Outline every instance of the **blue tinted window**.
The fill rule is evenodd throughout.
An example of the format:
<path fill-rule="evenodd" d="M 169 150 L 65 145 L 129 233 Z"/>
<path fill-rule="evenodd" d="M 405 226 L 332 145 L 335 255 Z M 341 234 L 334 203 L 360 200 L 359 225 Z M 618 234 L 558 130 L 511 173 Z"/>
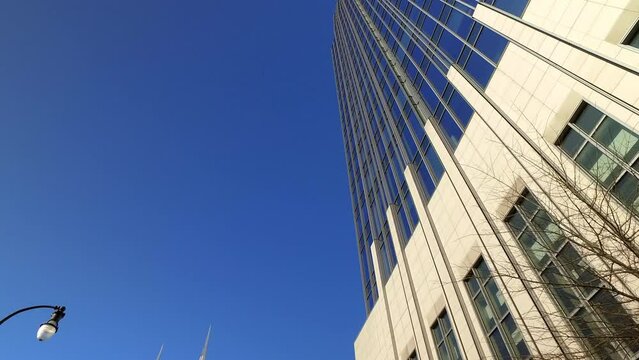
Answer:
<path fill-rule="evenodd" d="M 446 54 L 450 57 L 452 61 L 456 60 L 461 52 L 463 44 L 460 40 L 453 35 L 447 31 L 443 31 L 439 44 Z"/>
<path fill-rule="evenodd" d="M 437 182 L 442 178 L 444 172 L 444 168 L 438 156 L 432 147 L 427 150 L 426 155 L 427 160 L 431 169 L 432 169 L 434 177 Z"/>
<path fill-rule="evenodd" d="M 398 210 L 398 213 L 406 241 L 406 243 L 412 234 L 412 227 L 409 221 L 408 217 L 404 208 L 401 204 Z"/>
<path fill-rule="evenodd" d="M 454 148 L 458 145 L 460 140 L 463 133 L 459 126 L 455 122 L 449 113 L 446 111 L 443 115 L 441 122 L 442 128 L 448 137 L 450 145 Z"/>
<path fill-rule="evenodd" d="M 418 173 L 422 181 L 422 184 L 425 191 L 429 198 L 434 193 L 436 186 L 425 164 L 426 163 L 421 162 L 418 167 Z"/>
<path fill-rule="evenodd" d="M 435 0 L 437 1 L 432 1 L 432 2 L 429 9 L 429 13 L 431 13 L 434 17 L 439 18 L 439 14 L 440 15 L 443 8 L 443 5 L 441 1 L 439 1 Z"/>
<path fill-rule="evenodd" d="M 462 96 L 456 91 L 454 91 L 450 99 L 449 104 L 452 109 L 457 116 L 462 125 L 465 127 L 467 126 L 474 112 L 472 108 Z"/>
<path fill-rule="evenodd" d="M 507 44 L 507 40 L 497 33 L 486 27 L 484 27 L 477 41 L 476 46 L 480 51 L 491 59 L 495 62 L 498 62 Z"/>
<path fill-rule="evenodd" d="M 516 16 L 521 16 L 523 13 L 528 3 L 528 0 L 494 0 L 494 6 L 499 8 Z"/>
<path fill-rule="evenodd" d="M 417 146 L 415 142 L 411 136 L 407 126 L 404 126 L 401 135 L 407 153 L 410 161 L 415 158 L 415 154 L 417 153 Z"/>
<path fill-rule="evenodd" d="M 479 85 L 485 88 L 489 81 L 494 69 L 490 63 L 477 54 L 473 52 L 470 57 L 466 65 L 466 69 L 469 74 L 476 80 Z"/>
<path fill-rule="evenodd" d="M 423 99 L 425 100 L 428 107 L 431 112 L 432 114 L 439 103 L 439 101 L 436 95 L 431 88 L 427 83 L 424 83 L 421 88 L 420 91 L 421 94 Z"/>
<path fill-rule="evenodd" d="M 465 38 L 468 34 L 473 23 L 471 19 L 460 12 L 456 10 L 452 10 L 451 14 L 446 22 L 447 26 L 453 31 L 462 37 Z"/>
<path fill-rule="evenodd" d="M 413 224 L 413 230 L 419 219 L 419 215 L 418 217 L 417 211 L 410 193 L 405 198 L 407 208 L 408 206 L 409 211 Z"/>
<path fill-rule="evenodd" d="M 427 36 L 432 36 L 434 32 L 435 26 L 436 25 L 435 22 L 429 19 L 422 24 L 421 28 L 423 33 Z"/>
<path fill-rule="evenodd" d="M 379 251 L 382 256 L 383 272 L 383 276 L 386 280 L 390 275 L 392 268 L 392 264 L 389 255 L 385 246 L 383 242 L 382 242 L 380 246 L 380 247 Z"/>
<path fill-rule="evenodd" d="M 425 132 L 422 124 L 418 119 L 414 112 L 411 111 L 409 117 L 408 115 L 410 125 L 411 125 L 413 132 L 417 138 L 418 139 L 422 139 L 422 138 L 425 134 Z"/>
<path fill-rule="evenodd" d="M 438 91 L 439 94 L 443 93 L 444 89 L 447 84 L 447 80 L 446 79 L 435 66 L 430 66 L 427 73 L 427 77 Z"/>

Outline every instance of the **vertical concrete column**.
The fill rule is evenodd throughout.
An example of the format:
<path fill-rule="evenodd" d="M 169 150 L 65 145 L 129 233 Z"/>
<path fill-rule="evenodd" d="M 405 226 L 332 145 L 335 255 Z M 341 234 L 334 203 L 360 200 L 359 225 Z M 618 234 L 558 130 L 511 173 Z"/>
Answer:
<path fill-rule="evenodd" d="M 427 359 L 434 358 L 428 345 L 426 339 L 427 327 L 424 323 L 418 301 L 417 301 L 414 287 L 408 267 L 401 234 L 399 231 L 399 219 L 397 219 L 397 206 L 391 205 L 387 210 L 387 216 L 393 243 L 397 256 L 397 264 L 404 295 L 410 320 L 411 331 L 413 332 L 417 351 L 420 359 Z M 415 231 L 421 231 L 418 227 Z"/>
<path fill-rule="evenodd" d="M 383 306 L 385 314 L 386 321 L 392 344 L 392 349 L 395 360 L 400 360 L 394 333 L 394 328 L 388 303 L 387 292 L 383 280 L 382 271 L 379 260 L 378 247 L 378 242 L 376 239 L 370 247 L 370 249 L 372 256 L 379 297 L 376 306 Z"/>

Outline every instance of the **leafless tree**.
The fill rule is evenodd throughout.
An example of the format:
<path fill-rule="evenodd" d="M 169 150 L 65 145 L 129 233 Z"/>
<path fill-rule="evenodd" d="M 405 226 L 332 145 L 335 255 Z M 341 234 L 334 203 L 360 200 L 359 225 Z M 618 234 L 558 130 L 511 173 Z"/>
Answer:
<path fill-rule="evenodd" d="M 508 171 L 512 176 L 504 176 L 504 172 L 497 173 L 488 166 L 465 165 L 486 176 L 486 182 L 494 184 L 494 200 L 508 199 L 506 210 L 492 214 L 500 225 L 501 246 L 511 255 L 507 264 L 495 264 L 496 276 L 521 280 L 525 291 L 536 293 L 542 306 L 543 327 L 528 329 L 537 337 L 552 337 L 559 346 L 540 354 L 541 358 L 604 359 L 634 359 L 639 352 L 639 211 L 639 181 L 627 181 L 623 193 L 613 184 L 605 187 L 596 177 L 611 171 L 618 163 L 607 161 L 600 162 L 588 172 L 577 166 L 572 159 L 546 142 L 540 134 L 535 144 L 537 152 L 528 144 L 497 142 L 505 148 L 513 168 Z M 638 176 L 630 170 L 628 176 Z"/>

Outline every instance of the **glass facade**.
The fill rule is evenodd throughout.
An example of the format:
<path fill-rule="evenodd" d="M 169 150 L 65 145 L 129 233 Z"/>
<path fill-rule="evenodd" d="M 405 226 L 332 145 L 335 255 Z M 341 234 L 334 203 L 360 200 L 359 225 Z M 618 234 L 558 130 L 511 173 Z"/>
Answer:
<path fill-rule="evenodd" d="M 333 55 L 346 157 L 366 308 L 370 312 L 378 296 L 370 246 L 376 246 L 382 271 L 381 277 L 385 282 L 396 264 L 396 257 L 385 212 L 390 208 L 397 213 L 401 235 L 400 244 L 406 245 L 419 221 L 418 215 L 404 175 L 407 165 L 414 166 L 427 201 L 433 195 L 445 170 L 425 131 L 425 123 L 430 120 L 453 151 L 457 147 L 475 111 L 447 79 L 448 72 L 453 66 L 480 89 L 486 87 L 507 45 L 507 41 L 502 36 L 474 20 L 472 16 L 479 1 L 427 0 L 338 0 L 335 16 Z M 487 0 L 482 2 L 517 16 L 521 15 L 528 0 Z"/>
<path fill-rule="evenodd" d="M 513 234 L 536 270 L 563 313 L 577 333 L 577 338 L 582 338 L 593 354 L 602 359 L 616 359 L 633 358 L 639 350 L 639 327 L 622 305 L 605 286 L 600 277 L 596 276 L 591 268 L 582 258 L 571 242 L 567 239 L 552 217 L 539 204 L 529 191 L 525 191 L 514 206 L 506 220 Z"/>

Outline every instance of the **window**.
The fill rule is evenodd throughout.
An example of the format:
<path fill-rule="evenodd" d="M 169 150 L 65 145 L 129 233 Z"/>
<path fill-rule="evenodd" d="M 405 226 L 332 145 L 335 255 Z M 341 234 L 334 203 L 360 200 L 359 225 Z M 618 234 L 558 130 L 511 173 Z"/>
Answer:
<path fill-rule="evenodd" d="M 516 16 L 521 16 L 524 12 L 528 3 L 528 0 L 482 0 L 482 1 L 493 5 L 499 8 Z"/>
<path fill-rule="evenodd" d="M 410 356 L 409 356 L 407 360 L 419 360 L 418 356 L 416 352 L 417 351 L 413 351 Z"/>
<path fill-rule="evenodd" d="M 635 47 L 635 48 L 639 48 L 639 20 L 635 23 L 635 25 L 626 38 L 623 42 L 623 44 Z"/>
<path fill-rule="evenodd" d="M 467 289 L 472 299 L 475 310 L 482 322 L 483 327 L 489 340 L 496 357 L 502 359 L 526 359 L 530 358 L 530 352 L 519 329 L 512 316 L 504 298 L 495 281 L 491 275 L 484 259 L 479 259 L 479 262 L 475 265 L 465 281 Z"/>
<path fill-rule="evenodd" d="M 440 359 L 446 359 L 455 360 L 462 359 L 457 340 L 449 317 L 445 309 L 439 316 L 431 328 L 431 331 L 436 345 L 438 354 Z"/>
<path fill-rule="evenodd" d="M 506 222 L 535 269 L 564 314 L 577 333 L 577 337 L 583 338 L 587 346 L 602 359 L 622 358 L 613 354 L 634 355 L 639 349 L 639 327 L 617 299 L 605 288 L 605 284 L 595 274 L 591 268 L 583 259 L 552 218 L 539 204 L 529 191 L 525 190 L 506 218 Z"/>
<path fill-rule="evenodd" d="M 465 280 L 466 286 L 474 305 L 475 310 L 481 320 L 484 329 L 496 357 L 502 359 L 526 359 L 530 358 L 530 353 L 520 331 L 511 314 L 503 296 L 491 274 L 484 260 L 480 259 L 478 263 L 474 266 L 471 272 Z"/>
<path fill-rule="evenodd" d="M 560 137 L 557 144 L 566 154 L 572 158 L 604 187 L 609 190 L 623 203 L 635 211 L 639 211 L 639 160 L 639 137 L 633 132 L 589 104 L 584 103 L 574 118 L 568 125 Z"/>

